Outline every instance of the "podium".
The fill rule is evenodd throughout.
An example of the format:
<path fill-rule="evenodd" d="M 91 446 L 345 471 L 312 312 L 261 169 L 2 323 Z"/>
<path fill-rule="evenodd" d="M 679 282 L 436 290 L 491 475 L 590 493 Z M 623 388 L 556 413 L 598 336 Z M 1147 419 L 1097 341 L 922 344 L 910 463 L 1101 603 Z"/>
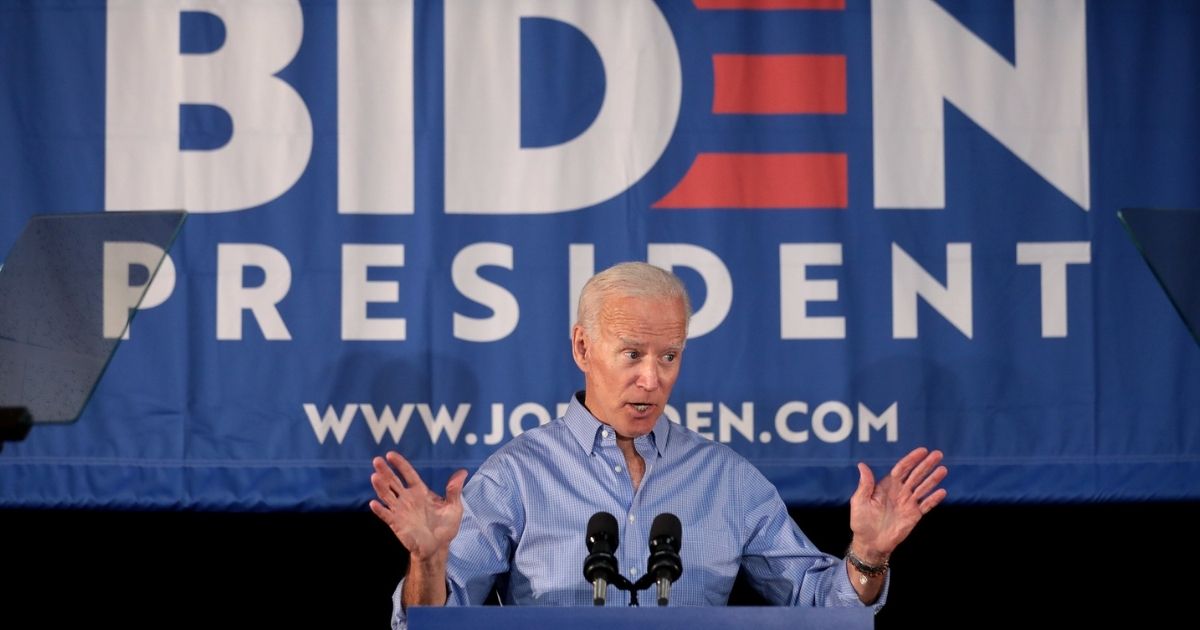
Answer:
<path fill-rule="evenodd" d="M 412 630 L 428 630 L 440 628 L 502 630 L 526 630 L 530 628 L 570 628 L 574 630 L 613 630 L 617 628 L 635 628 L 639 630 L 700 630 L 738 628 L 752 628 L 758 630 L 871 630 L 874 625 L 874 611 L 869 608 L 751 607 L 544 607 L 522 606 L 417 607 L 408 608 L 408 627 Z"/>
<path fill-rule="evenodd" d="M 166 255 L 187 216 L 184 211 L 139 211 L 36 215 L 30 219 L 0 267 L 0 443 L 23 440 L 35 423 L 73 423 L 79 416 Z"/>

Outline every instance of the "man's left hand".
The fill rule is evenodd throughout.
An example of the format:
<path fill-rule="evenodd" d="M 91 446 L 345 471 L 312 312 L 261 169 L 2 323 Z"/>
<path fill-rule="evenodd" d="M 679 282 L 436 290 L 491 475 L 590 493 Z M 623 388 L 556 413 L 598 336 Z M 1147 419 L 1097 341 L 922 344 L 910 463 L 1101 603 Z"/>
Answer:
<path fill-rule="evenodd" d="M 852 543 L 854 552 L 864 562 L 875 565 L 886 562 L 895 548 L 908 536 L 919 520 L 946 497 L 947 491 L 937 486 L 947 475 L 947 467 L 939 465 L 943 457 L 942 452 L 921 447 L 914 450 L 900 460 L 885 477 L 876 482 L 873 473 L 866 464 L 859 462 L 860 481 L 857 489 L 851 498 L 850 523 L 854 538 Z"/>

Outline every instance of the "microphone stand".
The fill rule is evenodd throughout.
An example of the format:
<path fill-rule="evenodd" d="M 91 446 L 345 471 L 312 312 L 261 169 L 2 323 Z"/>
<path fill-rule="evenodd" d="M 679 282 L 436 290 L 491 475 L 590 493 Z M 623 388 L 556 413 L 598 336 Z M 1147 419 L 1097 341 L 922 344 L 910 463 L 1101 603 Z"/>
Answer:
<path fill-rule="evenodd" d="M 637 582 L 631 582 L 621 574 L 617 574 L 615 578 L 609 582 L 612 586 L 630 593 L 630 600 L 629 607 L 640 607 L 638 596 L 639 591 L 644 590 L 655 584 L 657 580 L 655 576 L 649 573 L 645 573 Z"/>

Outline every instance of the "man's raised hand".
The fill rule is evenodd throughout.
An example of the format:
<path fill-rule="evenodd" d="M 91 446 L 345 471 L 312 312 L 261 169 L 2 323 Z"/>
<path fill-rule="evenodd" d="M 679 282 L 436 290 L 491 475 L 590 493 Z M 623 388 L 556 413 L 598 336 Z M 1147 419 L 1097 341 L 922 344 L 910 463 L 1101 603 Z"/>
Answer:
<path fill-rule="evenodd" d="M 370 501 L 370 509 L 387 525 L 415 559 L 433 558 L 446 555 L 450 543 L 458 532 L 463 514 L 461 494 L 467 474 L 466 470 L 459 470 L 448 480 L 444 498 L 429 489 L 413 467 L 404 457 L 390 450 L 385 457 L 373 458 L 374 471 L 371 477 L 371 483 L 379 499 Z"/>
<path fill-rule="evenodd" d="M 939 465 L 943 456 L 941 452 L 918 447 L 900 460 L 889 473 L 877 482 L 870 468 L 863 463 L 859 463 L 860 480 L 858 488 L 851 498 L 851 527 L 854 537 L 855 554 L 868 562 L 885 561 L 894 549 L 908 536 L 919 520 L 945 498 L 946 490 L 938 487 L 947 474 L 947 467 Z"/>

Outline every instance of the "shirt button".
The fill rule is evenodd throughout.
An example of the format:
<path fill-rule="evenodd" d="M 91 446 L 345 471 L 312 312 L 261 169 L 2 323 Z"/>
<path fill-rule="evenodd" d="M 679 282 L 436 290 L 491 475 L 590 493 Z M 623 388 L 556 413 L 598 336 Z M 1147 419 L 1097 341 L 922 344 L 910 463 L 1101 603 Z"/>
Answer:
<path fill-rule="evenodd" d="M 633 514 L 631 514 L 628 516 L 628 520 L 631 522 L 635 522 L 636 518 L 637 517 Z"/>
<path fill-rule="evenodd" d="M 632 568 L 628 571 L 631 576 L 635 576 L 637 574 L 637 570 L 636 568 Z"/>
<path fill-rule="evenodd" d="M 606 439 L 609 437 L 609 433 L 607 430 L 603 430 L 605 431 L 602 431 L 602 437 Z"/>
<path fill-rule="evenodd" d="M 622 471 L 622 467 L 618 465 L 619 466 L 615 466 L 614 469 L 617 473 L 620 473 Z"/>

